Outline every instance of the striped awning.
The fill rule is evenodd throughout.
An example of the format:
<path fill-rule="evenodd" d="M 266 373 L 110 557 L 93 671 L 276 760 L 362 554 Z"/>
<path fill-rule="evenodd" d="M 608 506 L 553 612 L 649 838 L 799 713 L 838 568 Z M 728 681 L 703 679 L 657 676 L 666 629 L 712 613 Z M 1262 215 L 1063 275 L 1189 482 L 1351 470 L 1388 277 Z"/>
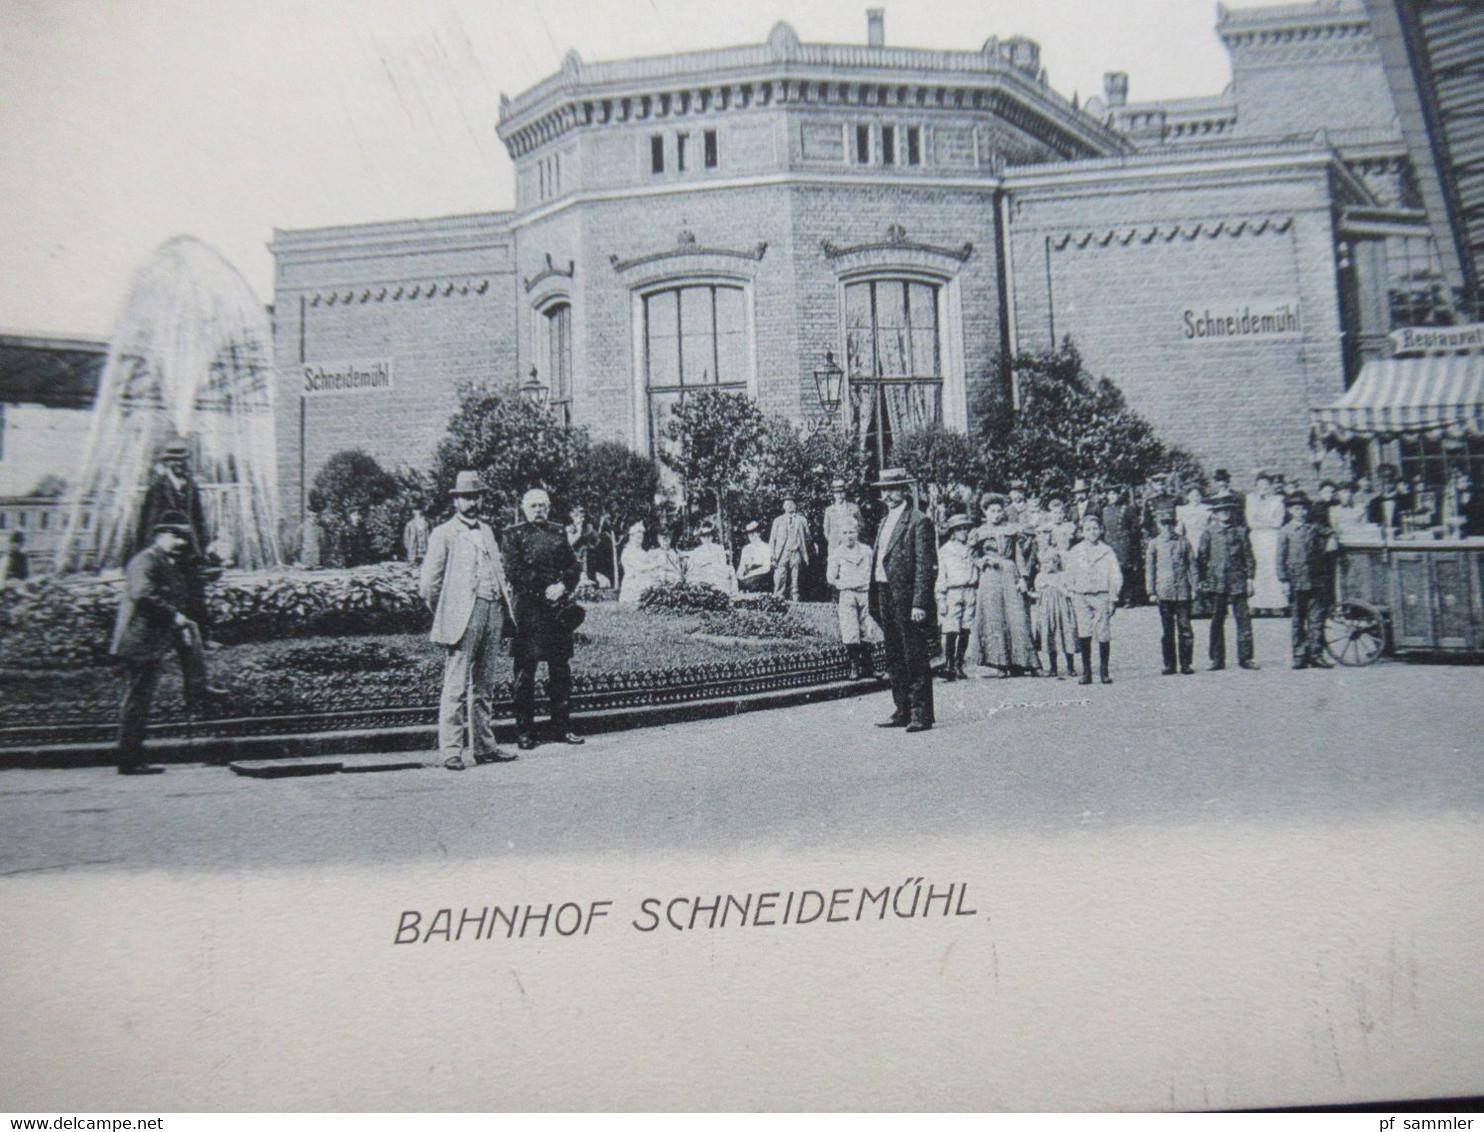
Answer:
<path fill-rule="evenodd" d="M 1311 427 L 1318 440 L 1346 441 L 1359 437 L 1484 437 L 1484 354 L 1377 359 L 1367 362 L 1352 387 L 1332 406 L 1311 410 Z"/>

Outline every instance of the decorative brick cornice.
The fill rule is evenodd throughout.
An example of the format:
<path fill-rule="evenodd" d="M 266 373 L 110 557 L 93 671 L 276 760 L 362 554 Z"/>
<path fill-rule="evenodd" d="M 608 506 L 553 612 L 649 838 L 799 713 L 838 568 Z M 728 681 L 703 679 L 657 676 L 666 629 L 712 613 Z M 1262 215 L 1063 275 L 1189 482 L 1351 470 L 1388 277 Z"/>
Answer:
<path fill-rule="evenodd" d="M 558 277 L 572 279 L 575 274 L 575 260 L 569 260 L 565 269 L 556 266 L 553 262 L 552 255 L 548 252 L 545 256 L 545 267 L 534 275 L 523 279 L 523 287 L 528 294 L 539 285 L 548 279 Z"/>
<path fill-rule="evenodd" d="M 709 256 L 739 259 L 757 262 L 762 260 L 768 247 L 767 242 L 760 242 L 751 249 L 740 250 L 700 246 L 693 232 L 684 230 L 679 233 L 676 247 L 623 260 L 616 254 L 609 255 L 609 262 L 615 272 L 622 273 L 634 268 L 678 257 Z"/>
<path fill-rule="evenodd" d="M 843 247 L 827 239 L 821 240 L 821 247 L 827 259 L 833 261 L 849 255 L 904 251 L 921 253 L 966 262 L 973 253 L 974 244 L 967 241 L 958 248 L 951 248 L 931 245 L 909 240 L 905 229 L 901 224 L 888 225 L 885 240 Z"/>
<path fill-rule="evenodd" d="M 490 289 L 491 281 L 487 278 L 477 280 L 449 281 L 431 281 L 413 284 L 385 284 L 307 293 L 303 296 L 307 304 L 312 307 L 421 300 L 454 296 L 483 295 Z"/>
<path fill-rule="evenodd" d="M 1172 242 L 1177 239 L 1193 241 L 1201 237 L 1213 240 L 1223 236 L 1231 238 L 1288 232 L 1294 222 L 1293 217 L 1185 222 L 1069 232 L 1049 237 L 1049 245 L 1053 250 L 1080 249 L 1091 246 L 1106 247 L 1115 243 L 1126 246 L 1134 243 L 1151 244 L 1157 241 Z"/>

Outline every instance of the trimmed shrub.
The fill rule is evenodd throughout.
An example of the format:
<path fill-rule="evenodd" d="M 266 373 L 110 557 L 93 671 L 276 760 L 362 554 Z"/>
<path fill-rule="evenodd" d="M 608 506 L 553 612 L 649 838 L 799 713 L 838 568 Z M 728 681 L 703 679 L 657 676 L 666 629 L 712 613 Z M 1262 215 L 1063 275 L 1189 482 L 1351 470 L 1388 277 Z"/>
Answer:
<path fill-rule="evenodd" d="M 769 639 L 805 639 L 819 636 L 818 631 L 813 626 L 785 614 L 734 609 L 724 613 L 703 613 L 699 632 L 725 637 Z"/>
<path fill-rule="evenodd" d="M 739 594 L 732 599 L 732 604 L 735 609 L 748 611 L 777 614 L 785 614 L 790 612 L 791 606 L 787 600 L 775 594 L 767 593 L 754 593 L 752 594 Z"/>
<path fill-rule="evenodd" d="M 355 570 L 307 574 L 282 573 L 229 576 L 208 586 L 209 637 L 225 643 L 325 635 L 426 632 L 432 617 L 420 598 L 416 570 L 406 565 L 388 564 Z M 60 582 L 50 578 L 0 591 L 0 668 L 66 668 L 105 663 L 116 613 L 123 591 L 123 579 Z"/>
<path fill-rule="evenodd" d="M 727 594 L 711 586 L 699 584 L 672 586 L 653 586 L 646 589 L 640 595 L 639 606 L 643 611 L 659 613 L 701 613 L 709 611 L 725 611 L 730 609 L 731 601 Z"/>

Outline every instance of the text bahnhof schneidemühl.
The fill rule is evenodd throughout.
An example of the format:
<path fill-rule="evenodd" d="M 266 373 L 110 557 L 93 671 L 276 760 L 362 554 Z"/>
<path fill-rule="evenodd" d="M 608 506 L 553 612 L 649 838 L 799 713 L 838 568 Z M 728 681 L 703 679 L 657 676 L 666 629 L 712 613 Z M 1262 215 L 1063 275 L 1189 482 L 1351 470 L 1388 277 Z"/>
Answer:
<path fill-rule="evenodd" d="M 872 888 L 799 889 L 702 896 L 644 897 L 627 923 L 631 929 L 645 934 L 659 930 L 687 931 L 732 928 L 920 919 L 979 915 L 976 909 L 966 906 L 968 883 L 954 882 L 941 888 L 921 878 L 910 878 L 901 884 Z M 623 916 L 614 914 L 614 900 L 596 900 L 447 908 L 401 911 L 393 944 L 581 936 L 589 935 L 598 921 L 622 922 Z"/>

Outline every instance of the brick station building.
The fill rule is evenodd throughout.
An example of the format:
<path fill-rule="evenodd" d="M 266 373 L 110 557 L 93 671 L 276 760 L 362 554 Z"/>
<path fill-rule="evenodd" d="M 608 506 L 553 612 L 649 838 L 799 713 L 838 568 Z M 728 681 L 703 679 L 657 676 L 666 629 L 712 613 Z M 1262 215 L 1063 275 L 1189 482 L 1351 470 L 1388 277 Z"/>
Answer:
<path fill-rule="evenodd" d="M 831 352 L 848 372 L 842 423 L 879 454 L 895 432 L 934 420 L 966 429 L 983 388 L 1015 380 L 994 359 L 1072 339 L 1093 373 L 1113 379 L 1165 438 L 1241 475 L 1262 464 L 1296 475 L 1310 468 L 1309 410 L 1338 398 L 1394 326 L 1451 320 L 1451 299 L 1367 10 L 1359 0 L 1217 10 L 1217 31 L 1231 54 L 1233 85 L 1210 99 L 1130 103 L 1128 76 L 1108 74 L 1103 95 L 1080 106 L 1050 88 L 1037 44 L 1019 36 L 956 52 L 887 46 L 881 12 L 871 11 L 864 45 L 806 44 L 783 22 L 759 45 L 593 64 L 569 53 L 559 72 L 499 106 L 498 132 L 515 164 L 513 211 L 275 233 L 280 480 L 287 514 L 297 514 L 304 484 L 334 451 L 360 446 L 388 465 L 427 463 L 467 382 L 516 390 L 534 368 L 556 414 L 642 452 L 655 453 L 667 410 L 690 391 L 715 387 L 748 392 L 765 411 L 801 420 L 820 414 L 813 373 Z"/>

